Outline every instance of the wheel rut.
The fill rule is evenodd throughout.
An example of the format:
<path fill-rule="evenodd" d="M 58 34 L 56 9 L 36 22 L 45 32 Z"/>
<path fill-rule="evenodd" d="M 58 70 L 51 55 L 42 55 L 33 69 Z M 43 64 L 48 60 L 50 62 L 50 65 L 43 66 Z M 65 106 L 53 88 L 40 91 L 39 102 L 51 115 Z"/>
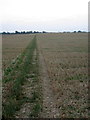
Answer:
<path fill-rule="evenodd" d="M 43 118 L 59 118 L 59 112 L 57 107 L 55 103 L 56 101 L 52 90 L 51 83 L 47 70 L 47 69 L 44 59 L 43 55 L 41 51 L 39 51 L 39 55 L 40 69 L 40 75 L 41 73 L 40 77 L 41 75 L 42 85 L 43 99 L 43 110 L 41 116 Z"/>

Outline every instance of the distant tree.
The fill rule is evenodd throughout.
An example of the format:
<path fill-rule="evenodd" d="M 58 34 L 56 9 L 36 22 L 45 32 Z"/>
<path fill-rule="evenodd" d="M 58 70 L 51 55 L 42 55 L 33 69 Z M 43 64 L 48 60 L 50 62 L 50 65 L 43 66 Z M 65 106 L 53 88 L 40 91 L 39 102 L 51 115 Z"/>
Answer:
<path fill-rule="evenodd" d="M 15 30 L 15 34 L 20 34 L 20 32 L 16 31 Z"/>
<path fill-rule="evenodd" d="M 47 33 L 44 31 L 42 31 L 42 33 Z"/>
<path fill-rule="evenodd" d="M 78 32 L 79 33 L 81 33 L 80 29 Z"/>
<path fill-rule="evenodd" d="M 6 32 L 2 32 L 2 34 L 6 34 Z"/>
<path fill-rule="evenodd" d="M 34 31 L 33 33 L 40 33 L 38 31 Z"/>
<path fill-rule="evenodd" d="M 76 31 L 73 32 L 76 33 Z"/>
<path fill-rule="evenodd" d="M 21 34 L 25 34 L 27 32 L 23 31 L 22 30 Z"/>
<path fill-rule="evenodd" d="M 36 31 L 32 32 L 35 33 L 36 33 Z"/>
<path fill-rule="evenodd" d="M 27 33 L 31 33 L 30 34 L 34 32 L 30 31 Z"/>

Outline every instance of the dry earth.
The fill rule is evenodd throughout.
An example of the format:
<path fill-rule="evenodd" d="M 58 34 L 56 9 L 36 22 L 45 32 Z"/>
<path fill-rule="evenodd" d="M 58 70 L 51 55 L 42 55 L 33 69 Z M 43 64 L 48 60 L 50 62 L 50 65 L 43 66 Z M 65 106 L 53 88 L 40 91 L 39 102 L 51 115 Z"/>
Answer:
<path fill-rule="evenodd" d="M 40 74 L 42 82 L 42 86 L 43 90 L 42 93 L 43 91 L 43 111 L 41 117 L 42 118 L 59 118 L 60 116 L 59 117 L 59 112 L 57 106 L 56 107 L 56 102 L 52 89 L 50 79 L 48 75 L 47 69 L 46 66 L 44 59 L 44 58 L 41 51 L 39 51 L 39 55 L 40 69 Z"/>
<path fill-rule="evenodd" d="M 39 64 L 40 84 L 37 84 L 37 86 L 41 85 L 42 87 L 42 110 L 39 115 L 38 117 L 43 118 L 62 118 L 60 117 L 68 118 L 72 117 L 76 118 L 83 117 L 88 117 L 87 101 L 88 95 L 88 70 L 87 65 L 88 67 L 87 60 L 87 34 L 81 34 L 68 33 L 64 34 L 38 34 L 37 37 L 37 43 L 39 56 Z M 30 113 L 32 112 L 33 104 L 31 104 L 29 100 L 21 106 L 20 110 L 15 113 L 15 117 L 18 118 L 29 118 Z M 27 80 L 22 87 L 22 92 L 23 94 L 26 98 L 31 99 L 32 97 L 33 90 L 35 86 L 32 85 L 32 78 L 30 77 L 29 76 Z M 36 51 L 35 49 L 33 61 L 33 65 L 35 61 Z M 21 47 L 20 49 L 19 53 L 21 51 Z M 28 38 L 28 36 L 25 37 Z"/>

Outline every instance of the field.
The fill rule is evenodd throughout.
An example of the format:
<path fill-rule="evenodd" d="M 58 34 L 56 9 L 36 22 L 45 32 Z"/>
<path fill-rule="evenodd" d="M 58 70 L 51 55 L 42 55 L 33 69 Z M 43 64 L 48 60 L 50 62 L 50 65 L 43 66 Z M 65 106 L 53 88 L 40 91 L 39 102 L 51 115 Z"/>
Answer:
<path fill-rule="evenodd" d="M 17 56 L 23 52 L 23 51 L 32 39 L 33 37 L 33 35 L 27 35 L 29 36 L 25 35 L 2 35 L 3 40 L 2 47 L 3 45 L 2 49 L 3 61 L 3 67 L 4 69 L 10 64 L 12 60 L 16 59 Z"/>
<path fill-rule="evenodd" d="M 3 78 L 3 117 L 8 118 L 14 117 L 15 118 L 29 118 L 29 117 L 33 118 L 37 117 L 46 118 L 87 118 L 88 116 L 88 34 L 86 33 L 43 33 L 39 34 L 26 34 L 18 35 L 20 34 L 14 35 L 3 35 L 3 69 L 4 73 Z"/>

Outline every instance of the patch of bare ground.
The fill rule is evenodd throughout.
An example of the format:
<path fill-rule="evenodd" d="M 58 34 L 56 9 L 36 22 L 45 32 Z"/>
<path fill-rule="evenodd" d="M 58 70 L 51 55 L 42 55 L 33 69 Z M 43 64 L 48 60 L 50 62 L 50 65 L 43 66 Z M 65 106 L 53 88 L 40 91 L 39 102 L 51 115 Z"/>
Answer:
<path fill-rule="evenodd" d="M 54 95 L 53 92 L 50 80 L 50 78 L 49 78 L 46 66 L 44 59 L 44 58 L 41 51 L 39 51 L 39 55 L 40 69 L 40 74 L 42 82 L 42 88 L 43 92 L 42 90 L 43 94 L 43 109 L 41 115 L 42 118 L 57 118 L 61 117 L 59 116 L 59 112 L 57 107 L 56 104 L 56 100 Z"/>

